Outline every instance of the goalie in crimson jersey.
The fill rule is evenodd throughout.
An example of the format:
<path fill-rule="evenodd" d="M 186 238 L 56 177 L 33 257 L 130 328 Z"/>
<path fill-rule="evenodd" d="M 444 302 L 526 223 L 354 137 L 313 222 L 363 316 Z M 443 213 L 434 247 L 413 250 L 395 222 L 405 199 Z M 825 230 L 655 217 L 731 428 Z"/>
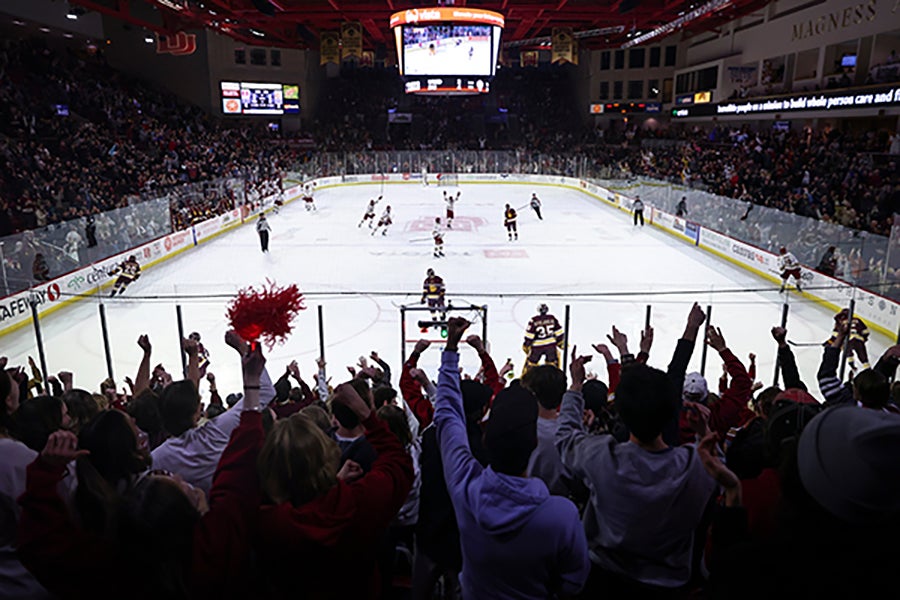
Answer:
<path fill-rule="evenodd" d="M 545 363 L 559 367 L 559 353 L 558 348 L 562 348 L 564 341 L 564 331 L 556 317 L 550 314 L 546 303 L 538 306 L 538 314 L 531 318 L 526 330 L 523 346 L 523 351 L 527 354 L 526 363 L 523 370 L 523 374 L 533 367 L 537 366 L 543 356 Z"/>

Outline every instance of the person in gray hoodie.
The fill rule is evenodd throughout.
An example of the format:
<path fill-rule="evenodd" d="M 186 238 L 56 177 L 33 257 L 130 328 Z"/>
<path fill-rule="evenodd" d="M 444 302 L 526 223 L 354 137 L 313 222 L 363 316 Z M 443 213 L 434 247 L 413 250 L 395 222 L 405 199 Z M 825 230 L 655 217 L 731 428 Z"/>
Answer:
<path fill-rule="evenodd" d="M 463 564 L 460 580 L 463 599 L 546 599 L 559 595 L 573 595 L 583 587 L 589 572 L 586 537 L 575 506 L 569 499 L 551 495 L 543 481 L 525 476 L 529 458 L 536 445 L 537 400 L 522 386 L 507 387 L 496 395 L 483 438 L 490 465 L 483 468 L 473 456 L 469 447 L 460 383 L 458 344 L 469 323 L 463 318 L 451 318 L 448 324 L 447 346 L 442 356 L 434 415 L 447 487 L 459 525 Z"/>
<path fill-rule="evenodd" d="M 576 355 L 574 347 L 570 370 L 572 382 L 563 399 L 556 441 L 564 466 L 590 488 L 590 497 L 583 516 L 592 565 L 591 576 L 585 590 L 585 597 L 602 597 L 606 594 L 637 594 L 641 597 L 666 596 L 683 588 L 691 581 L 696 530 L 716 489 L 716 483 L 705 470 L 694 444 L 670 448 L 662 439 L 662 431 L 678 404 L 678 391 L 664 372 L 639 363 L 623 364 L 621 379 L 615 393 L 615 408 L 631 433 L 628 442 L 618 443 L 611 435 L 588 435 L 583 422 L 584 403 L 581 390 L 585 377 L 584 365 L 591 357 Z M 698 433 L 706 434 L 707 407 L 684 401 Z"/>

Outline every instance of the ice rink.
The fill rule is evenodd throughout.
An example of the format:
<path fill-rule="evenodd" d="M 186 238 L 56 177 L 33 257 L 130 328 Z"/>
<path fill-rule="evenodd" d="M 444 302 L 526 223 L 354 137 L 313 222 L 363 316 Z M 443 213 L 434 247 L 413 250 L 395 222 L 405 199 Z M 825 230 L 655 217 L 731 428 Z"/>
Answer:
<path fill-rule="evenodd" d="M 473 40 L 460 39 L 458 45 L 455 38 L 439 40 L 434 54 L 430 54 L 427 43 L 423 45 L 415 44 L 404 47 L 404 73 L 409 76 L 424 75 L 438 75 L 487 76 L 491 71 L 491 58 L 492 48 L 490 38 Z"/>
<path fill-rule="evenodd" d="M 349 376 L 345 367 L 375 349 L 393 367 L 395 384 L 400 375 L 400 304 L 418 304 L 426 269 L 432 267 L 445 279 L 448 299 L 455 305 L 487 304 L 489 345 L 498 367 L 510 357 L 519 373 L 524 359 L 521 347 L 524 328 L 541 301 L 562 321 L 566 303 L 571 306 L 570 343 L 587 353 L 592 343 L 604 342 L 613 323 L 628 335 L 631 348 L 636 352 L 647 304 L 651 304 L 655 339 L 650 364 L 666 367 L 692 302 L 713 306 L 712 322 L 720 327 L 729 345 L 743 361 L 751 351 L 757 354 L 758 378 L 768 385 L 772 382 L 775 347 L 768 330 L 780 321 L 782 296 L 774 285 L 651 227 L 633 227 L 629 216 L 577 191 L 545 186 L 463 184 L 452 230 L 445 235 L 445 259 L 432 258 L 431 227 L 436 216 L 444 217 L 443 189 L 419 184 L 371 184 L 320 190 L 316 196 L 317 212 L 307 212 L 301 202 L 293 202 L 271 218 L 270 254 L 262 254 L 252 223 L 241 227 L 148 270 L 121 298 L 90 298 L 44 317 L 42 326 L 49 370 L 74 370 L 77 386 L 95 390 L 106 371 L 98 309 L 101 299 L 107 310 L 117 382 L 135 374 L 141 354 L 135 340 L 147 331 L 154 346 L 153 364 L 162 363 L 174 374 L 180 370 L 174 296 L 183 306 L 185 333 L 200 331 L 223 395 L 240 389 L 240 371 L 236 355 L 223 344 L 227 298 L 241 287 L 272 280 L 281 285 L 296 282 L 308 298 L 289 341 L 267 353 L 270 373 L 276 378 L 293 358 L 299 362 L 302 374 L 311 384 L 318 352 L 317 304 L 323 306 L 327 366 L 334 383 Z M 821 342 L 831 333 L 832 315 L 818 305 L 791 292 L 788 338 L 801 343 Z M 377 215 L 390 203 L 395 222 L 386 236 L 372 236 L 368 227 L 357 228 L 368 200 L 384 191 L 385 200 L 377 207 Z M 38 354 L 31 325 L 4 337 L 2 353 L 17 365 Z M 821 352 L 819 347 L 796 347 L 795 352 L 805 381 L 816 394 L 815 374 Z M 502 219 L 506 202 L 519 209 L 519 242 L 508 242 Z M 873 331 L 868 350 L 874 362 L 891 341 Z M 544 201 L 542 222 L 527 205 L 532 190 Z M 466 346 L 461 362 L 466 372 L 477 371 L 477 356 Z M 706 369 L 707 378 L 715 380 L 723 369 L 712 351 Z M 421 359 L 424 366 L 437 366 L 440 350 L 435 346 Z M 605 378 L 603 359 L 596 355 L 589 367 Z M 699 369 L 702 346 L 698 344 L 690 369 Z"/>

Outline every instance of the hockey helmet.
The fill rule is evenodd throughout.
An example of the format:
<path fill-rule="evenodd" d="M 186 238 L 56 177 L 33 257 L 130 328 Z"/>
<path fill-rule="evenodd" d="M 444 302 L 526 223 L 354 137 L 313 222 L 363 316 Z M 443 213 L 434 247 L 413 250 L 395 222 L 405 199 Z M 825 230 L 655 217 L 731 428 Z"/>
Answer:
<path fill-rule="evenodd" d="M 549 311 L 549 307 L 545 304 L 543 303 L 539 305 L 537 309 L 539 314 L 544 315 L 546 315 Z"/>
<path fill-rule="evenodd" d="M 435 273 L 433 269 L 432 268 L 428 268 L 426 273 L 428 277 L 434 276 Z"/>
<path fill-rule="evenodd" d="M 129 261 L 137 261 L 137 259 L 135 255 L 130 255 L 128 258 Z"/>
<path fill-rule="evenodd" d="M 200 334 L 197 332 L 193 332 L 188 335 L 189 339 L 199 342 L 201 338 Z"/>
<path fill-rule="evenodd" d="M 785 246 L 781 246 L 779 250 L 780 254 L 786 254 L 787 252 L 787 250 Z"/>

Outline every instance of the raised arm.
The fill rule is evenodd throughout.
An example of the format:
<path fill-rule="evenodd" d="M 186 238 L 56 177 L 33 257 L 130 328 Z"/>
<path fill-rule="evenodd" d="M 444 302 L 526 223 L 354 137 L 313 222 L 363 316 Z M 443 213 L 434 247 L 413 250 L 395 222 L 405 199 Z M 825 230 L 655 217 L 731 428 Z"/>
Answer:
<path fill-rule="evenodd" d="M 18 526 L 17 554 L 20 560 L 45 588 L 61 597 L 92 597 L 98 593 L 97 582 L 90 574 L 95 573 L 98 577 L 113 558 L 110 544 L 76 525 L 65 502 L 57 491 L 58 484 L 65 475 L 68 463 L 88 453 L 77 449 L 77 438 L 72 432 L 58 431 L 51 434 L 40 456 L 26 468 L 26 491 L 18 500 L 22 510 Z"/>
<path fill-rule="evenodd" d="M 366 429 L 366 438 L 378 455 L 370 471 L 351 485 L 351 493 L 359 498 L 357 505 L 365 521 L 375 524 L 388 522 L 401 507 L 412 485 L 414 474 L 411 459 L 400 443 L 398 439 L 360 396 L 350 384 L 340 384 L 335 390 L 333 402 L 345 406 L 354 412 Z"/>
<path fill-rule="evenodd" d="M 687 367 L 692 355 L 698 333 L 705 320 L 705 314 L 695 301 L 689 313 L 685 330 L 682 336 L 678 341 L 672 358 L 667 371 L 668 375 L 679 390 L 682 388 Z"/>
<path fill-rule="evenodd" d="M 611 437 L 607 435 L 590 436 L 587 432 L 583 421 L 584 405 L 582 389 L 586 377 L 584 364 L 591 360 L 591 356 L 577 356 L 577 347 L 573 345 L 572 358 L 570 364 L 571 385 L 563 397 L 558 420 L 558 427 L 555 439 L 555 444 L 559 452 L 563 464 L 572 476 L 578 479 L 584 478 L 588 471 L 587 467 L 596 457 L 596 452 L 591 449 L 594 445 L 607 443 Z"/>
<path fill-rule="evenodd" d="M 823 355 L 817 375 L 820 391 L 825 399 L 825 405 L 829 406 L 837 404 L 852 402 L 852 391 L 840 381 L 837 373 L 841 352 L 845 338 L 848 333 L 846 324 L 839 327 L 835 336 L 825 344 Z"/>
<path fill-rule="evenodd" d="M 711 348 L 719 353 L 731 378 L 731 383 L 718 402 L 711 407 L 710 427 L 724 439 L 729 429 L 742 424 L 754 416 L 748 407 L 752 392 L 752 381 L 745 367 L 727 346 L 720 330 L 710 325 L 707 329 L 707 342 Z"/>
<path fill-rule="evenodd" d="M 135 397 L 150 387 L 151 374 L 150 365 L 152 346 L 148 336 L 145 334 L 138 337 L 137 343 L 143 352 L 142 358 L 136 375 L 133 394 Z"/>
<path fill-rule="evenodd" d="M 781 371 L 783 379 L 783 384 L 785 389 L 797 388 L 806 391 L 807 387 L 801 379 L 794 355 L 789 345 L 786 341 L 786 329 L 779 327 L 773 327 L 771 331 L 773 337 L 778 345 L 777 352 L 777 358 Z"/>
<path fill-rule="evenodd" d="M 471 476 L 480 472 L 482 468 L 473 455 L 469 445 L 460 382 L 458 345 L 469 322 L 462 318 L 455 317 L 448 320 L 448 336 L 440 367 L 434 418 L 444 471 L 444 476 L 451 499 L 465 493 L 464 484 Z"/>
<path fill-rule="evenodd" d="M 200 380 L 201 376 L 199 366 L 199 348 L 197 340 L 186 338 L 182 340 L 182 350 L 188 354 L 188 369 L 186 378 L 194 383 L 196 389 L 199 391 L 200 387 Z"/>
<path fill-rule="evenodd" d="M 491 388 L 494 396 L 505 387 L 505 382 L 501 377 L 491 357 L 485 348 L 483 340 L 478 335 L 471 335 L 466 338 L 466 343 L 476 350 L 482 363 L 483 383 Z"/>
<path fill-rule="evenodd" d="M 419 340 L 410 356 L 403 365 L 399 383 L 401 395 L 418 419 L 421 429 L 425 428 L 431 423 L 433 416 L 433 406 L 425 397 L 422 391 L 422 385 L 415 375 L 417 371 L 417 361 L 421 355 L 431 344 L 426 340 Z"/>

